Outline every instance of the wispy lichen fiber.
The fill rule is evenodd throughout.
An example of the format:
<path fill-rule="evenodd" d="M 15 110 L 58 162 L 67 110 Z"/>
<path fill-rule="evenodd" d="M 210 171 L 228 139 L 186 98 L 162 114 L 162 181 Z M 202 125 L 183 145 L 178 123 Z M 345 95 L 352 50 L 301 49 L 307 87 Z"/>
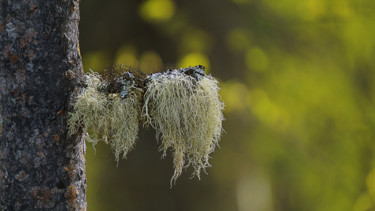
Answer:
<path fill-rule="evenodd" d="M 76 133 L 79 128 L 82 128 L 86 133 L 86 140 L 94 145 L 99 141 L 103 141 L 110 144 L 117 161 L 119 161 L 120 155 L 125 158 L 127 153 L 134 147 L 137 137 L 139 120 L 138 116 L 140 107 L 139 96 L 134 92 L 130 91 L 127 97 L 123 99 L 116 93 L 111 93 L 109 94 L 98 91 L 98 87 L 102 84 L 102 80 L 99 74 L 95 73 L 89 73 L 86 78 L 86 83 L 87 87 L 83 89 L 76 99 L 74 106 L 73 112 L 70 113 L 70 117 L 68 122 L 70 135 Z M 128 88 L 131 90 L 132 86 Z"/>
<path fill-rule="evenodd" d="M 161 135 L 161 141 L 160 150 L 163 151 L 163 156 L 166 156 L 168 148 L 173 150 L 173 162 L 175 170 L 171 180 L 171 185 L 176 182 L 177 178 L 181 175 L 183 168 L 190 166 L 194 169 L 193 176 L 200 178 L 200 172 L 210 165 L 209 162 L 210 155 L 214 150 L 220 138 L 222 131 L 223 111 L 224 105 L 220 98 L 218 82 L 212 77 L 207 75 L 198 80 L 179 71 L 176 70 L 171 72 L 150 77 L 146 87 L 144 98 L 143 114 L 146 118 L 146 122 L 156 129 L 158 138 Z"/>

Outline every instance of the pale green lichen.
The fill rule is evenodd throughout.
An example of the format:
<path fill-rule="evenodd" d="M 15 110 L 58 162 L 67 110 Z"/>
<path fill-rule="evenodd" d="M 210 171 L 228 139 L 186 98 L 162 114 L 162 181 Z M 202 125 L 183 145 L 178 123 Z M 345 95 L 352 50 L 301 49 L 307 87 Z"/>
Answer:
<path fill-rule="evenodd" d="M 99 91 L 98 89 L 103 83 L 100 75 L 96 73 L 91 73 L 86 75 L 86 86 L 77 97 L 74 105 L 73 112 L 70 113 L 70 117 L 68 121 L 69 131 L 69 135 L 75 134 L 81 127 L 86 134 L 86 140 L 94 145 L 99 141 L 103 141 L 110 144 L 113 152 L 117 161 L 119 161 L 120 155 L 125 158 L 127 153 L 134 147 L 137 137 L 139 125 L 139 112 L 141 105 L 140 106 L 139 94 L 135 91 L 136 87 L 128 86 L 128 94 L 124 99 L 120 97 L 118 93 L 107 93 Z"/>
<path fill-rule="evenodd" d="M 194 168 L 193 176 L 200 178 L 200 174 L 202 170 L 205 172 L 205 168 L 209 166 L 209 154 L 213 152 L 220 138 L 222 131 L 223 112 L 224 106 L 218 93 L 219 89 L 218 82 L 213 77 L 206 75 L 199 79 L 187 75 L 180 71 L 175 70 L 169 73 L 149 77 L 144 98 L 143 114 L 146 119 L 146 122 L 156 129 L 157 136 L 161 135 L 161 144 L 159 150 L 163 152 L 163 158 L 170 147 L 173 151 L 173 162 L 175 170 L 171 180 L 171 185 L 176 182 L 177 178 L 181 175 L 183 168 L 190 166 Z"/>

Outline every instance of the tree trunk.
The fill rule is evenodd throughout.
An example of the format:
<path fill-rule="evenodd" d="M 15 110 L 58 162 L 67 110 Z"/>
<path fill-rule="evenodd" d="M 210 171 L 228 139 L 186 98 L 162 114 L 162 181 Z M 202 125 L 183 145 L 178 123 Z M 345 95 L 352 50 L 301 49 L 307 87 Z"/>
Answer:
<path fill-rule="evenodd" d="M 0 0 L 0 210 L 25 210 L 42 209 L 65 210 L 86 210 L 86 202 L 85 145 L 81 131 L 73 137 L 67 137 L 67 122 L 69 105 L 72 97 L 77 90 L 75 87 L 82 76 L 82 66 L 78 40 L 79 0 Z"/>

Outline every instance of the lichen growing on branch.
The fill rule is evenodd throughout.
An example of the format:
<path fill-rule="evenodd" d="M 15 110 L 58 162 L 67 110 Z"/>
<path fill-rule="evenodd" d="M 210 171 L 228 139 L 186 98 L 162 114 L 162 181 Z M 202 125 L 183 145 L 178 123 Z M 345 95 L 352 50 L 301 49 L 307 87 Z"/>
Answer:
<path fill-rule="evenodd" d="M 183 169 L 189 166 L 194 167 L 193 176 L 200 178 L 201 171 L 205 172 L 205 168 L 210 166 L 209 161 L 210 155 L 214 150 L 221 136 L 224 105 L 220 98 L 218 82 L 211 76 L 205 74 L 203 66 L 199 66 L 176 70 L 168 70 L 167 72 L 150 74 L 147 78 L 139 72 L 128 72 L 121 66 L 118 68 L 105 71 L 103 76 L 93 72 L 86 75 L 85 86 L 77 96 L 68 122 L 70 135 L 75 134 L 81 127 L 86 134 L 86 140 L 95 144 L 100 140 L 110 144 L 118 162 L 120 155 L 124 156 L 134 147 L 138 132 L 139 124 L 149 125 L 156 129 L 157 138 L 161 137 L 161 142 L 159 150 L 163 152 L 163 157 L 165 157 L 169 148 L 173 151 L 173 163 L 175 171 L 171 179 L 171 186 L 181 174 Z"/>
<path fill-rule="evenodd" d="M 92 73 L 86 74 L 85 83 L 86 87 L 82 89 L 77 97 L 68 121 L 69 131 L 69 135 L 75 134 L 81 127 L 86 134 L 86 140 L 94 145 L 99 141 L 103 141 L 110 144 L 113 152 L 117 161 L 119 161 L 120 155 L 125 158 L 127 153 L 134 147 L 137 137 L 139 126 L 139 119 L 141 104 L 142 89 L 138 88 L 135 81 L 130 76 L 135 77 L 129 72 L 123 73 L 121 77 L 116 77 L 112 76 L 104 79 L 97 73 Z"/>
<path fill-rule="evenodd" d="M 160 149 L 165 157 L 169 148 L 173 150 L 173 161 L 175 170 L 171 180 L 171 185 L 176 182 L 177 178 L 181 175 L 183 169 L 191 165 L 194 169 L 193 176 L 200 178 L 200 172 L 210 165 L 209 162 L 210 155 L 214 150 L 221 136 L 224 105 L 220 98 L 218 82 L 211 75 L 205 75 L 203 65 L 189 68 L 176 70 L 170 70 L 165 73 L 158 73 L 150 75 L 146 84 L 146 90 L 144 96 L 144 103 L 142 111 L 147 123 L 157 130 L 157 137 L 161 136 L 161 142 Z"/>

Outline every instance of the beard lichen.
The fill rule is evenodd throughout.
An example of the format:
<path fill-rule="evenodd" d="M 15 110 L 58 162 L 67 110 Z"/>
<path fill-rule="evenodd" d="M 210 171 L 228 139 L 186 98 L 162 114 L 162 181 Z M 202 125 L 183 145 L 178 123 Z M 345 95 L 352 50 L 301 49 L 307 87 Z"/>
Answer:
<path fill-rule="evenodd" d="M 76 98 L 70 117 L 68 121 L 69 135 L 73 135 L 81 128 L 86 134 L 86 141 L 90 142 L 94 145 L 99 141 L 103 141 L 110 144 L 117 162 L 118 162 L 121 154 L 124 159 L 127 153 L 134 148 L 137 137 L 139 126 L 139 113 L 141 106 L 141 89 L 137 88 L 131 80 L 125 80 L 125 77 L 121 77 L 118 81 L 122 84 L 121 89 L 119 93 L 111 92 L 110 87 L 114 83 L 109 83 L 103 80 L 101 76 L 97 73 L 93 73 L 86 74 L 85 83 L 86 87 L 82 89 Z M 126 74 L 131 75 L 131 73 L 123 73 Z"/>
<path fill-rule="evenodd" d="M 205 172 L 205 168 L 210 166 L 209 161 L 209 154 L 213 152 L 220 138 L 222 131 L 223 111 L 224 105 L 220 98 L 218 82 L 213 77 L 204 74 L 204 67 L 198 65 L 197 67 L 175 70 L 170 70 L 165 73 L 158 73 L 150 75 L 146 84 L 146 90 L 144 96 L 144 103 L 142 113 L 146 120 L 146 124 L 150 125 L 156 129 L 157 137 L 161 136 L 161 144 L 159 150 L 163 152 L 163 157 L 165 157 L 169 148 L 173 149 L 173 157 L 174 173 L 171 179 L 171 185 L 174 184 L 184 168 L 192 166 L 194 170 L 192 176 L 197 176 L 200 180 L 200 174 L 202 170 Z"/>

